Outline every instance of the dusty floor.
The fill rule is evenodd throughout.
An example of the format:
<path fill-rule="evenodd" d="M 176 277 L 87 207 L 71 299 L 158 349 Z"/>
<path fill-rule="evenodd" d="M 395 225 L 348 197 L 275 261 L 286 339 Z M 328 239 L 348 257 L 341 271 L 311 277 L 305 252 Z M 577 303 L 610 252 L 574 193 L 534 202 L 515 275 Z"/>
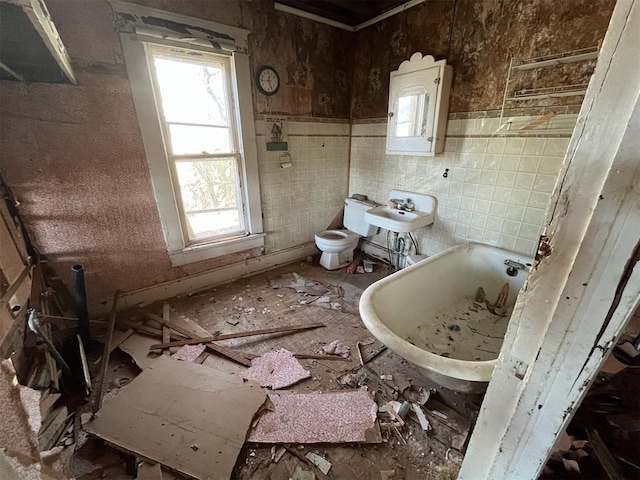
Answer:
<path fill-rule="evenodd" d="M 385 265 L 376 264 L 374 273 L 349 275 L 343 270 L 329 272 L 320 267 L 316 259 L 311 262 L 298 262 L 229 284 L 168 301 L 172 318 L 181 317 L 193 320 L 213 334 L 317 322 L 325 323 L 325 327 L 286 335 L 277 334 L 228 340 L 225 344 L 243 352 L 259 354 L 278 348 L 285 348 L 295 353 L 318 354 L 323 346 L 337 339 L 351 347 L 351 353 L 347 361 L 335 361 L 300 359 L 301 364 L 312 373 L 311 377 L 291 387 L 293 391 L 333 391 L 345 388 L 338 380 L 352 372 L 359 385 L 365 385 L 377 394 L 376 401 L 380 405 L 389 400 L 409 398 L 421 388 L 432 389 L 433 397 L 456 410 L 473 423 L 482 397 L 465 395 L 443 389 L 424 377 L 419 371 L 374 339 L 365 328 L 358 315 L 358 299 L 366 287 L 389 273 Z M 393 479 L 455 479 L 463 454 L 451 447 L 451 435 L 459 435 L 449 427 L 433 423 L 434 429 L 427 434 L 420 427 L 415 417 L 411 417 L 400 431 L 383 432 L 384 442 L 379 444 L 355 445 L 292 445 L 290 449 L 303 455 L 309 451 L 321 453 L 334 465 L 327 476 L 313 468 L 316 478 L 345 479 L 379 479 L 383 470 L 396 470 Z M 298 467 L 308 470 L 312 469 L 291 452 L 286 452 L 277 463 L 273 462 L 271 445 L 266 446 L 246 444 L 238 458 L 233 478 L 244 480 L 285 480 L 291 478 Z M 72 471 L 79 479 L 126 478 L 120 454 L 96 439 L 89 439 L 76 453 L 71 461 Z M 109 387 L 113 389 L 136 375 L 137 369 L 128 355 L 116 350 L 111 360 Z M 244 367 L 215 355 L 209 355 L 202 364 L 228 372 L 241 371 Z M 360 341 L 365 367 L 360 366 L 355 343 Z M 162 303 L 144 309 L 162 315 Z M 140 358 L 144 349 L 135 353 L 139 362 L 153 361 L 152 357 Z M 307 293 L 286 286 L 297 282 Z M 393 380 L 381 380 L 380 375 L 392 375 Z"/>

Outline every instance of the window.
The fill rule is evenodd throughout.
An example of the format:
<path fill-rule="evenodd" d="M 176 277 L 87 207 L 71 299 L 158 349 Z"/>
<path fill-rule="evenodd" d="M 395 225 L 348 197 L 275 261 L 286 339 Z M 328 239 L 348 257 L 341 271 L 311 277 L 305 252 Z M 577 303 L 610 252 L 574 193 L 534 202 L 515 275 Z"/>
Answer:
<path fill-rule="evenodd" d="M 147 48 L 154 83 L 156 101 L 163 126 L 165 144 L 184 237 L 189 245 L 247 235 L 244 216 L 240 158 L 230 93 L 229 57 L 153 45 Z"/>
<path fill-rule="evenodd" d="M 120 13 L 120 37 L 128 75 L 168 253 L 172 265 L 176 266 L 264 246 L 264 241 L 251 87 L 251 77 L 246 45 L 249 31 L 115 0 L 111 3 Z M 158 26 L 150 27 L 149 18 L 157 24 L 167 21 L 180 23 L 190 33 L 183 38 Z M 214 42 L 201 31 L 224 38 L 224 42 Z"/>

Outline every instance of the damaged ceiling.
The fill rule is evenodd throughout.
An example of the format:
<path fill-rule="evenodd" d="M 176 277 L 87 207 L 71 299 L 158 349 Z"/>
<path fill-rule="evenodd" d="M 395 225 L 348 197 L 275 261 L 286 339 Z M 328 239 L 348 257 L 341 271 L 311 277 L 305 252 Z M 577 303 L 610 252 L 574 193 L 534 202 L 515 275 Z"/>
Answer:
<path fill-rule="evenodd" d="M 42 0 L 2 0 L 0 4 L 0 79 L 16 80 L 29 83 L 34 82 L 59 83 L 76 83 L 75 79 L 66 50 L 51 19 L 48 11 Z"/>
<path fill-rule="evenodd" d="M 278 3 L 354 27 L 374 18 L 392 9 L 409 2 L 409 0 L 369 0 L 365 1 L 361 0 L 277 0 Z"/>

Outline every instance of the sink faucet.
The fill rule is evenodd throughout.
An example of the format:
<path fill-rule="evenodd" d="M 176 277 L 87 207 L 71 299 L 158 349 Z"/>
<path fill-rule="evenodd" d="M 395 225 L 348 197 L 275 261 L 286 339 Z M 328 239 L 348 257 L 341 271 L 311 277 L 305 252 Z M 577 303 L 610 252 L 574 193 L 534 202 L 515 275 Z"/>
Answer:
<path fill-rule="evenodd" d="M 390 201 L 394 204 L 397 209 L 406 211 L 410 212 L 414 210 L 415 209 L 415 205 L 411 198 L 407 198 L 405 199 L 390 199 Z"/>

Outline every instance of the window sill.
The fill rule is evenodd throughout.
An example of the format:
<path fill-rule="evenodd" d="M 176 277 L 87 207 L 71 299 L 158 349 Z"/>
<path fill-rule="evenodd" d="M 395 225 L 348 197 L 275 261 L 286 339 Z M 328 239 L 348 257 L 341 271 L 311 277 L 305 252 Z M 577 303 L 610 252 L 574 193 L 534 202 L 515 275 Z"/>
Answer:
<path fill-rule="evenodd" d="M 265 234 L 261 233 L 225 241 L 218 242 L 210 244 L 200 245 L 185 248 L 179 251 L 169 252 L 169 256 L 173 267 L 180 266 L 205 260 L 229 254 L 243 251 L 264 246 L 264 240 Z"/>

